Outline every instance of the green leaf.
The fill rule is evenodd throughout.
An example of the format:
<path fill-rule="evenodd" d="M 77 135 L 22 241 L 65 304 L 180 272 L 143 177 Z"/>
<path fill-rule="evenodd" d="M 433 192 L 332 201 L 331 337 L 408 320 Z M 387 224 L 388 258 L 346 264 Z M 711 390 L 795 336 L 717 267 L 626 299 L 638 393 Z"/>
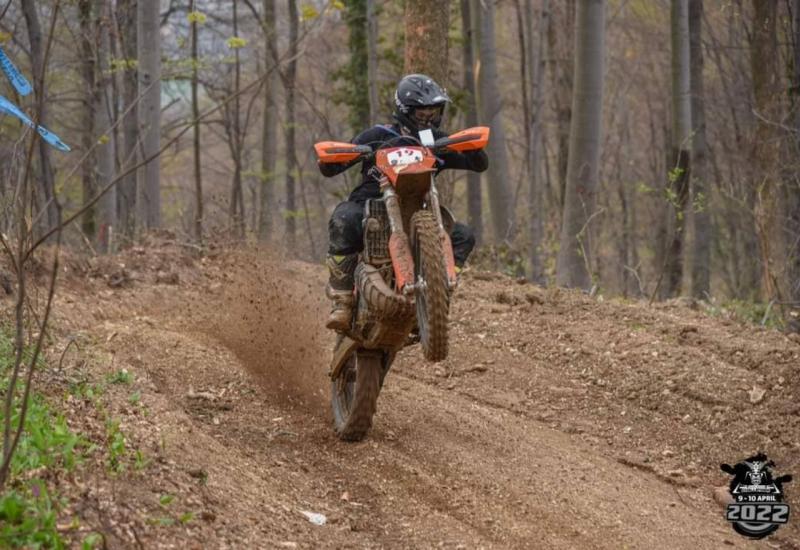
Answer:
<path fill-rule="evenodd" d="M 179 517 L 179 519 L 180 523 L 184 524 L 188 523 L 194 519 L 194 513 L 192 512 L 188 512 L 183 514 Z"/>
<path fill-rule="evenodd" d="M 235 36 L 229 38 L 226 42 L 229 48 L 233 49 L 237 49 L 242 48 L 246 46 L 248 42 L 245 38 Z"/>
<path fill-rule="evenodd" d="M 314 6 L 309 4 L 306 4 L 301 7 L 301 21 L 307 21 L 313 19 L 319 16 L 319 12 L 317 10 Z"/>
<path fill-rule="evenodd" d="M 203 13 L 198 11 L 194 11 L 187 14 L 187 19 L 189 23 L 205 24 L 206 20 L 206 15 Z"/>

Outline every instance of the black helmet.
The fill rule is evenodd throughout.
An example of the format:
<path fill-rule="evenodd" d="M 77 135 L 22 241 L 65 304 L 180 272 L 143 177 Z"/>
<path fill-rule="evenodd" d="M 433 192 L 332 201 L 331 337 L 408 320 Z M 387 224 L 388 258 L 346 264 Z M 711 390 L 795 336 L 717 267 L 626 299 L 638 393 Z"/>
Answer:
<path fill-rule="evenodd" d="M 432 126 L 438 128 L 441 123 L 445 104 L 451 101 L 445 90 L 431 78 L 423 74 L 411 74 L 402 78 L 398 84 L 395 94 L 395 109 L 394 118 L 404 126 L 414 132 Z M 438 111 L 426 124 L 416 120 L 414 115 L 417 108 L 429 108 L 438 106 Z"/>

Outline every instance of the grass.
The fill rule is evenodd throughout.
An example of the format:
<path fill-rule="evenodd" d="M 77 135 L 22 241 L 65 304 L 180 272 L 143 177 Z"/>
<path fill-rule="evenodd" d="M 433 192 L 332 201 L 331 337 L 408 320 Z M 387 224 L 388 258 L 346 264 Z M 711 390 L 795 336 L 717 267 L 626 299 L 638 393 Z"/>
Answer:
<path fill-rule="evenodd" d="M 144 453 L 133 445 L 121 428 L 119 419 L 114 418 L 107 408 L 112 385 L 127 393 L 127 402 L 146 414 L 141 392 L 130 386 L 135 382 L 134 375 L 122 368 L 107 375 L 93 380 L 85 376 L 79 381 L 72 381 L 65 390 L 64 403 L 77 400 L 94 408 L 90 414 L 105 423 L 105 433 L 100 435 L 94 443 L 71 428 L 65 416 L 59 409 L 57 401 L 49 401 L 34 388 L 29 398 L 24 426 L 10 467 L 8 480 L 0 494 L 0 548 L 78 548 L 89 550 L 107 546 L 103 534 L 82 529 L 82 536 L 78 536 L 79 516 L 62 517 L 69 508 L 67 500 L 54 491 L 57 480 L 69 480 L 67 473 L 79 467 L 90 453 L 98 452 L 106 467 L 106 475 L 112 477 L 128 471 L 137 472 L 146 469 L 151 462 Z M 0 428 L 5 424 L 3 401 L 7 393 L 15 358 L 13 330 L 0 323 Z M 15 393 L 15 401 L 10 420 L 15 429 L 19 424 L 25 371 L 24 364 Z M 193 520 L 195 514 L 188 512 L 180 516 L 156 518 L 157 525 L 187 524 Z M 163 495 L 159 502 L 165 517 L 173 495 Z M 22 354 L 26 361 L 30 362 L 31 350 L 25 347 Z M 41 356 L 36 369 L 46 366 Z"/>
<path fill-rule="evenodd" d="M 767 328 L 782 329 L 784 325 L 784 321 L 781 316 L 781 312 L 778 306 L 771 306 L 767 303 L 754 302 L 735 299 L 725 300 L 720 304 L 711 303 L 707 309 L 708 314 L 714 317 L 731 317 L 745 323 L 763 326 Z"/>
<path fill-rule="evenodd" d="M 30 397 L 23 432 L 11 463 L 9 480 L 4 492 L 0 493 L 0 547 L 25 548 L 65 548 L 65 544 L 56 527 L 58 513 L 66 504 L 50 491 L 42 477 L 46 477 L 46 472 L 56 470 L 71 471 L 93 447 L 87 440 L 70 429 L 64 416 L 51 410 L 44 398 L 33 392 Z M 0 395 L 5 396 L 8 390 L 9 377 L 14 361 L 14 345 L 7 332 L 0 326 Z M 17 398 L 11 420 L 12 427 L 18 427 L 22 393 L 22 388 L 18 387 L 16 393 Z M 0 426 L 5 422 L 4 411 L 0 407 Z"/>
<path fill-rule="evenodd" d="M 108 375 L 106 379 L 108 383 L 113 384 L 120 384 L 129 385 L 133 383 L 133 377 L 131 373 L 124 369 L 120 369 Z"/>
<path fill-rule="evenodd" d="M 38 475 L 47 470 L 57 469 L 72 470 L 81 460 L 86 450 L 90 448 L 89 443 L 70 429 L 63 415 L 52 412 L 44 399 L 39 394 L 31 393 L 23 431 L 11 463 L 9 483 L 0 497 L 0 547 L 48 548 L 65 548 L 64 543 L 56 527 L 57 514 L 64 504 L 49 491 L 45 482 Z M 0 330 L 0 394 L 5 395 L 8 390 L 9 376 L 14 360 L 13 343 L 6 333 Z M 22 392 L 22 387 L 17 387 L 17 399 L 11 420 L 12 427 L 18 427 Z M 0 409 L 0 426 L 5 422 L 4 411 Z"/>

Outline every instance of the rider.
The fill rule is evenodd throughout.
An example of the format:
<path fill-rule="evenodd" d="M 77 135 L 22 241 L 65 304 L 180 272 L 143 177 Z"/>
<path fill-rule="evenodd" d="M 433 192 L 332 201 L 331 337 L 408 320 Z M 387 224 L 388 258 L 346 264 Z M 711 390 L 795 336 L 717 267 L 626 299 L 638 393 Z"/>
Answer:
<path fill-rule="evenodd" d="M 362 161 L 362 182 L 351 193 L 348 200 L 337 205 L 329 221 L 329 248 L 327 260 L 330 275 L 326 293 L 333 302 L 333 307 L 326 328 L 341 331 L 347 330 L 352 315 L 354 275 L 359 253 L 363 248 L 363 228 L 364 204 L 367 199 L 380 198 L 379 176 L 373 156 Z M 378 125 L 362 132 L 352 140 L 353 144 L 370 146 L 375 151 L 391 139 L 391 146 L 417 145 L 418 131 L 431 128 L 435 140 L 448 134 L 439 129 L 446 105 L 450 100 L 444 89 L 428 76 L 421 74 L 412 74 L 404 77 L 399 82 L 395 92 L 394 124 Z M 488 168 L 488 156 L 481 150 L 466 152 L 438 152 L 438 170 L 449 169 L 463 169 L 481 172 Z M 451 236 L 456 266 L 459 271 L 476 243 L 472 230 L 464 224 L 455 223 Z M 327 164 L 319 163 L 319 169 L 324 176 L 331 177 L 344 171 L 355 163 Z M 402 139 L 402 136 L 413 136 L 414 139 Z"/>

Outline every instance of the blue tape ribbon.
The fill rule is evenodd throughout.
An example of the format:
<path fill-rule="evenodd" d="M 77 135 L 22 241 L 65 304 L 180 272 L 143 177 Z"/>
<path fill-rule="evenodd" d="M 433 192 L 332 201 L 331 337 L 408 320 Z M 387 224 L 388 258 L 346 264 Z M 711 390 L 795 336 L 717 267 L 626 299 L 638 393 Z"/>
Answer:
<path fill-rule="evenodd" d="M 35 125 L 31 119 L 15 105 L 5 97 L 0 96 L 0 110 L 17 118 L 30 127 L 35 129 L 45 141 L 54 147 L 64 152 L 68 152 L 72 149 L 64 143 L 57 135 L 48 130 L 44 127 L 39 125 Z"/>
<path fill-rule="evenodd" d="M 19 94 L 25 96 L 32 92 L 32 88 L 29 82 L 21 73 L 5 53 L 1 47 L 0 50 L 0 66 L 8 79 Z"/>

